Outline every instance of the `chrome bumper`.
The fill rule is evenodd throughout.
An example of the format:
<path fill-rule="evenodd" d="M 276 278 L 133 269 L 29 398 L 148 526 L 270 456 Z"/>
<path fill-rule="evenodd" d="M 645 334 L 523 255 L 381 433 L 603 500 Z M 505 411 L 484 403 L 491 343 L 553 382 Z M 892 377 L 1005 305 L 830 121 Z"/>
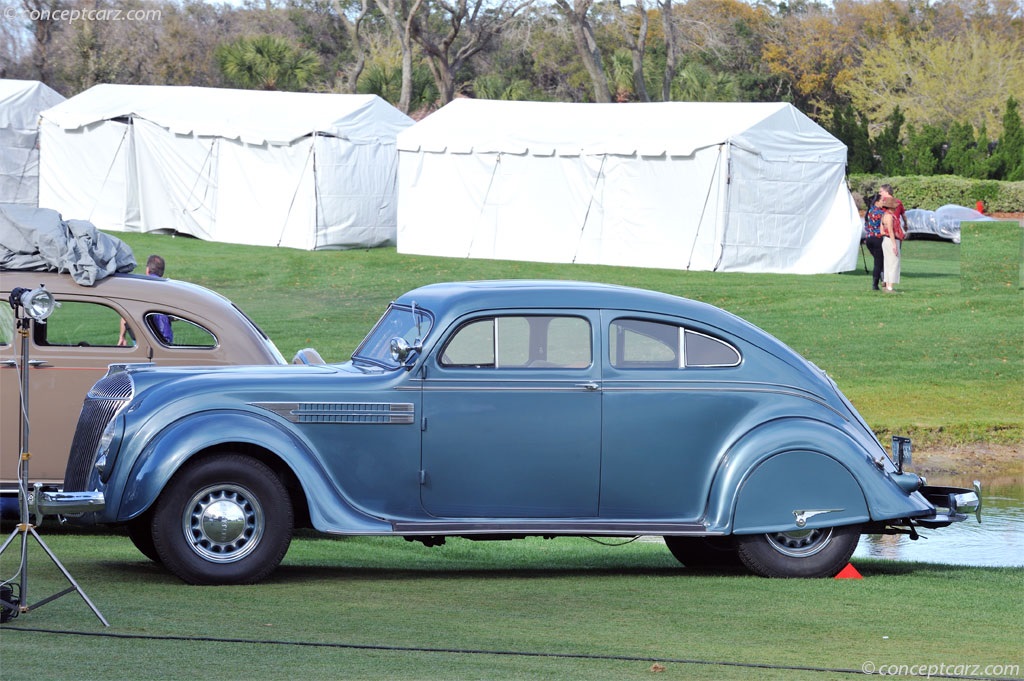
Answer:
<path fill-rule="evenodd" d="M 65 492 L 61 491 L 53 492 L 36 490 L 31 507 L 36 515 L 71 515 L 104 510 L 105 505 L 104 493 L 97 491 Z"/>
<path fill-rule="evenodd" d="M 972 512 L 980 524 L 981 520 L 982 500 L 981 485 L 979 481 L 974 481 L 972 489 L 941 486 L 924 486 L 919 491 L 929 503 L 936 507 L 935 515 L 928 517 L 915 519 L 915 523 L 924 527 L 932 528 L 945 527 L 952 523 L 966 520 L 968 516 L 966 512 Z"/>

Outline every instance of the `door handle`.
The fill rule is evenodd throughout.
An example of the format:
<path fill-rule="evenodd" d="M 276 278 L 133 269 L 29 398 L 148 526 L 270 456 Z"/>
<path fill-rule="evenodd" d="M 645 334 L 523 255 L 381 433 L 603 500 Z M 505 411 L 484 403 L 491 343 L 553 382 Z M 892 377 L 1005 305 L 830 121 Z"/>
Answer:
<path fill-rule="evenodd" d="M 43 360 L 30 360 L 27 364 L 31 367 L 45 367 L 50 365 L 49 363 Z"/>
<path fill-rule="evenodd" d="M 577 387 L 582 388 L 587 391 L 597 391 L 600 389 L 600 385 L 596 382 L 587 382 L 585 383 L 577 384 Z"/>
<path fill-rule="evenodd" d="M 0 366 L 11 367 L 16 367 L 18 363 L 16 362 L 18 361 L 11 359 L 0 361 Z"/>

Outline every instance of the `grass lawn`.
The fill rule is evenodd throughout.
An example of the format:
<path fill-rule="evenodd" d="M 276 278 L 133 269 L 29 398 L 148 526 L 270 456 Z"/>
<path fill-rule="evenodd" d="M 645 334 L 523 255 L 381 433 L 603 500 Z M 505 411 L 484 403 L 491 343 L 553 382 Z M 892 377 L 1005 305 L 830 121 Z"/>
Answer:
<path fill-rule="evenodd" d="M 21 616 L 2 628 L 2 679 L 123 679 L 128 680 L 214 678 L 225 681 L 287 677 L 298 679 L 649 679 L 654 663 L 666 668 L 658 679 L 854 679 L 865 665 L 1017 665 L 993 676 L 1019 677 L 1024 664 L 1021 613 L 1024 608 L 1024 570 L 857 561 L 863 580 L 771 580 L 739 575 L 705 575 L 682 569 L 661 543 L 639 541 L 622 546 L 605 546 L 583 539 L 476 542 L 456 539 L 430 549 L 398 538 L 298 539 L 272 579 L 255 586 L 189 588 L 140 555 L 125 537 L 59 531 L 42 535 L 111 624 L 107 630 L 74 592 Z M 30 601 L 37 601 L 68 586 L 34 543 L 30 552 Z M 11 559 L 5 554 L 2 568 L 9 573 Z"/>

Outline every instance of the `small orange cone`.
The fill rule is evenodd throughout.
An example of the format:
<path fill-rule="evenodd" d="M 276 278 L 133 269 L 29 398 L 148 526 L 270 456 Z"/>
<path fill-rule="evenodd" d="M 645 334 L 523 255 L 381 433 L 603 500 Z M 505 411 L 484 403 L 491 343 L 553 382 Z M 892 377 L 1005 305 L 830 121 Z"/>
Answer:
<path fill-rule="evenodd" d="M 835 577 L 835 579 L 863 579 L 862 575 L 859 572 L 852 564 L 849 564 L 839 572 Z"/>

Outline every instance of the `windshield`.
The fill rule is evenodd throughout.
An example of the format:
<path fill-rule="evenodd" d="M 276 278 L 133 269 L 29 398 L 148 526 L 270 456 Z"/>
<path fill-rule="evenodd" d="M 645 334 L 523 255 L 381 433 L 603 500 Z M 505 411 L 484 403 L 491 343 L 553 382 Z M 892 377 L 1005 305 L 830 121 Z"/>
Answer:
<path fill-rule="evenodd" d="M 389 368 L 398 368 L 401 364 L 391 356 L 390 340 L 398 336 L 404 339 L 411 345 L 415 345 L 425 337 L 431 328 L 432 318 L 426 311 L 414 306 L 398 306 L 393 303 L 353 354 L 353 361 L 362 361 Z"/>

